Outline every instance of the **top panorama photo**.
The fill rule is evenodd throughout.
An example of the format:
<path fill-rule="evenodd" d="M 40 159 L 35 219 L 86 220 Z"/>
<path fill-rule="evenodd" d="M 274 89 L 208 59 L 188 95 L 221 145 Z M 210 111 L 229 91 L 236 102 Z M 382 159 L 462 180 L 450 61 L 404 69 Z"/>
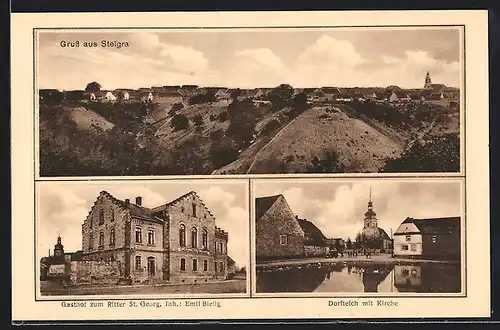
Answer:
<path fill-rule="evenodd" d="M 38 102 L 38 144 L 39 176 L 44 177 L 69 176 L 229 175 L 237 174 L 460 172 L 461 84 L 462 74 L 461 27 L 395 27 L 391 28 L 238 29 L 158 30 L 36 30 L 35 94 Z"/>

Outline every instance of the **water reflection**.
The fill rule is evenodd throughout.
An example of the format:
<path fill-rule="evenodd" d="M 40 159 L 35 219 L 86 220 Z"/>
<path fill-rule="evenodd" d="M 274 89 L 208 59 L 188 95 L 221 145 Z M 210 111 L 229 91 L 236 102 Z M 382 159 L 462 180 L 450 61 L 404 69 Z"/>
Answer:
<path fill-rule="evenodd" d="M 268 292 L 395 292 L 442 293 L 461 292 L 460 264 L 419 263 L 398 264 L 356 263 L 348 263 L 338 262 L 336 263 L 318 263 L 295 266 L 288 266 L 259 268 L 257 272 L 257 292 L 263 293 Z"/>

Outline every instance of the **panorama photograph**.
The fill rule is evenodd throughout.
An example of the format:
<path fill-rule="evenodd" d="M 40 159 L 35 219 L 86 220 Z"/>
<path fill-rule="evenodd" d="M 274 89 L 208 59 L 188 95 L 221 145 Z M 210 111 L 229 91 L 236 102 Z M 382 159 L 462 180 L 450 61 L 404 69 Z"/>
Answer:
<path fill-rule="evenodd" d="M 38 31 L 36 37 L 36 100 L 38 173 L 40 177 L 70 176 L 200 175 L 250 174 L 460 172 L 462 56 L 461 49 L 461 29 L 451 27 L 391 28 L 236 29 L 170 30 L 118 30 Z"/>

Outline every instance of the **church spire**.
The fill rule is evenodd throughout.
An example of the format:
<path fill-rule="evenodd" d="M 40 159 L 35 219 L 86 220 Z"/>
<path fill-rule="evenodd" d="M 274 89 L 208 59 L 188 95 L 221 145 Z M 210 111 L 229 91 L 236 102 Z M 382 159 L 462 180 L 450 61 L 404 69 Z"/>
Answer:
<path fill-rule="evenodd" d="M 432 87 L 432 82 L 429 71 L 427 71 L 425 79 L 424 88 L 425 89 L 433 88 Z"/>
<path fill-rule="evenodd" d="M 370 211 L 373 207 L 372 198 L 371 186 L 370 184 L 369 191 L 369 197 L 368 208 Z"/>

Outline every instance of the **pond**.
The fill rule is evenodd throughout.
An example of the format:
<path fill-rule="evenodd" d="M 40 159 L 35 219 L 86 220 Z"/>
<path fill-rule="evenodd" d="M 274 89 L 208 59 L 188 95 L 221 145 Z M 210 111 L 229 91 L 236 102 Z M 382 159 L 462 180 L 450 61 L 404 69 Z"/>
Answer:
<path fill-rule="evenodd" d="M 300 292 L 320 292 L 327 293 L 331 292 L 344 293 L 369 292 L 389 293 L 400 292 L 433 293 L 461 293 L 461 268 L 459 264 L 432 263 L 412 263 L 398 264 L 376 263 L 339 263 L 313 263 L 302 265 L 257 268 L 256 289 L 257 293 Z"/>

